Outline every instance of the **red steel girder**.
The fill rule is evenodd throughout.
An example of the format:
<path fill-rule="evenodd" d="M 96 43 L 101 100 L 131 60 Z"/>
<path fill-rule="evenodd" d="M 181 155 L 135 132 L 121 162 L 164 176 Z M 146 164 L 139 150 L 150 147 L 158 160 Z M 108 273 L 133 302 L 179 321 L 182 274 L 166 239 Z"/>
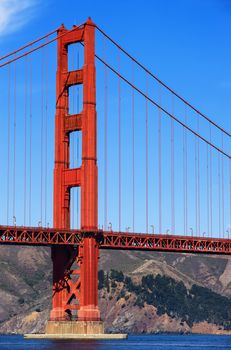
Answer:
<path fill-rule="evenodd" d="M 47 228 L 37 227 L 0 226 L 0 244 L 9 244 L 32 245 L 79 245 L 82 239 L 80 234 L 82 232 L 75 230 L 63 230 Z"/>
<path fill-rule="evenodd" d="M 69 245 L 76 246 L 80 245 L 84 237 L 93 235 L 100 249 L 140 250 L 178 252 L 200 253 L 219 254 L 231 254 L 231 239 L 206 237 L 197 237 L 174 235 L 148 234 L 119 232 L 109 231 L 105 232 L 100 230 L 90 233 L 83 230 L 68 230 L 52 228 L 32 227 L 4 226 L 0 226 L 0 244 L 38 245 L 42 246 L 43 245 L 49 246 L 58 245 Z"/>
<path fill-rule="evenodd" d="M 161 251 L 174 252 L 204 253 L 221 254 L 231 254 L 231 239 L 222 239 L 210 237 L 198 237 L 186 236 L 174 235 L 152 234 L 147 234 L 115 232 L 111 231 L 112 232 L 102 232 L 102 237 L 100 243 L 100 248 L 107 249 L 143 250 Z"/>

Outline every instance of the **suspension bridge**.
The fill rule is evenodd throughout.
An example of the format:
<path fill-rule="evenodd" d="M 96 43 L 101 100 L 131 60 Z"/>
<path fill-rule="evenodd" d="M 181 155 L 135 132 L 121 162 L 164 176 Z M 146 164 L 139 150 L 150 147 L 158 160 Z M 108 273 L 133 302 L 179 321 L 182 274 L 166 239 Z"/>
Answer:
<path fill-rule="evenodd" d="M 98 262 L 100 249 L 146 250 L 216 254 L 231 254 L 231 189 L 230 132 L 216 123 L 162 81 L 88 18 L 87 22 L 68 30 L 63 26 L 0 58 L 1 91 L 1 129 L 5 131 L 0 139 L 2 163 L 6 165 L 0 169 L 1 185 L 0 244 L 50 246 L 52 251 L 53 275 L 52 307 L 47 328 L 47 334 L 80 333 L 104 333 L 98 305 Z M 57 69 L 54 63 L 57 58 Z"/>

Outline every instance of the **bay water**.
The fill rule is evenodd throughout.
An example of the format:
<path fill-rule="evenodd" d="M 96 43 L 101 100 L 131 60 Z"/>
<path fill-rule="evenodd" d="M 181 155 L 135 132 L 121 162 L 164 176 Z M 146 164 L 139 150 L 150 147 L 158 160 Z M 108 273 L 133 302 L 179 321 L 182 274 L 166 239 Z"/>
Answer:
<path fill-rule="evenodd" d="M 20 336 L 6 336 L 4 335 L 0 336 L 0 350 L 77 350 L 153 350 L 180 350 L 184 349 L 199 350 L 214 350 L 218 349 L 225 350 L 231 349 L 231 336 L 201 335 L 164 335 L 130 335 L 127 340 L 27 340 Z"/>

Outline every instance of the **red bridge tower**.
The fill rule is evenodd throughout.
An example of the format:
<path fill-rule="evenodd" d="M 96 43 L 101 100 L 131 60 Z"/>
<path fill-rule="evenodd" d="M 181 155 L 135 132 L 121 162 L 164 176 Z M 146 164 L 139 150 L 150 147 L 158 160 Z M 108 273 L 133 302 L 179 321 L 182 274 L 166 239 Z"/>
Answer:
<path fill-rule="evenodd" d="M 95 24 L 89 19 L 82 27 L 78 27 L 68 30 L 62 26 L 58 29 L 58 64 L 56 82 L 56 96 L 55 139 L 54 197 L 54 228 L 70 229 L 70 188 L 79 186 L 81 190 L 81 228 L 84 233 L 82 244 L 78 247 L 68 246 L 52 247 L 53 273 L 53 285 L 52 308 L 47 328 L 47 333 L 103 333 L 103 324 L 100 320 L 100 314 L 98 306 L 98 261 L 99 253 L 95 235 L 98 228 L 98 188 L 96 130 L 96 83 L 95 60 Z M 82 132 L 82 163 L 80 168 L 70 169 L 70 133 L 75 131 Z M 75 43 L 82 43 L 84 47 L 84 65 L 80 70 L 68 71 L 68 46 Z M 69 115 L 69 87 L 79 84 L 83 84 L 83 106 L 81 114 Z M 85 328 L 83 332 L 83 323 Z"/>

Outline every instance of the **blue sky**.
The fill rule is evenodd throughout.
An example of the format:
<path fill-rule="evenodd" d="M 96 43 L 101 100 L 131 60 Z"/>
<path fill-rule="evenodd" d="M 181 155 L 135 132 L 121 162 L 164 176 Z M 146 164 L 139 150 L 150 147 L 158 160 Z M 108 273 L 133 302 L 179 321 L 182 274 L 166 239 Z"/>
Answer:
<path fill-rule="evenodd" d="M 223 0 L 185 1 L 181 0 L 147 1 L 142 3 L 136 0 L 132 1 L 123 1 L 119 0 L 115 3 L 104 1 L 92 1 L 80 2 L 71 0 L 66 2 L 49 0 L 45 2 L 37 0 L 2 0 L 0 6 L 0 54 L 2 55 L 56 28 L 63 22 L 68 29 L 74 24 L 83 23 L 90 15 L 96 24 L 104 30 L 122 46 L 161 79 L 220 125 L 229 130 L 231 126 L 230 116 L 231 104 L 231 70 L 230 66 L 231 56 L 230 36 L 231 32 L 231 2 Z M 137 192 L 136 218 L 138 230 L 143 230 L 145 225 L 141 212 L 144 202 L 143 193 L 145 189 L 136 182 Z M 150 216 L 149 223 L 158 228 L 157 202 L 150 201 Z M 156 172 L 155 165 L 150 165 L 150 186 L 156 196 L 157 175 L 151 184 L 152 174 Z M 170 205 L 167 201 L 170 181 L 166 179 L 167 185 L 163 195 L 165 202 L 163 211 L 170 212 Z M 131 226 L 131 208 L 125 212 L 122 222 L 123 228 Z M 117 204 L 109 208 L 108 221 L 115 223 L 117 219 L 115 213 Z M 109 90 L 109 96 L 112 100 L 111 105 L 111 124 L 113 129 L 113 111 L 116 107 L 116 97 Z M 225 228 L 230 225 L 228 198 L 225 197 Z M 97 94 L 99 99 L 98 109 L 99 121 L 103 114 L 102 102 L 103 98 L 103 90 Z M 162 232 L 168 230 L 171 225 L 170 215 L 163 218 L 163 225 Z M 54 96 L 54 78 L 50 72 L 49 91 L 51 100 Z M 201 232 L 207 232 L 205 213 L 202 212 Z M 103 201 L 99 200 L 100 211 L 99 215 L 101 225 L 103 222 Z M 131 198 L 131 190 L 123 201 L 123 208 L 126 208 Z M 177 225 L 178 232 L 182 231 L 181 214 L 178 214 Z M 127 105 L 130 97 L 123 97 L 125 114 L 129 112 Z M 125 188 L 130 186 L 129 178 L 124 175 L 123 182 Z M 195 220 L 191 217 L 187 230 L 191 227 L 195 230 Z M 129 168 L 129 162 L 125 156 L 122 164 L 124 169 Z M 214 179 L 214 202 L 217 200 L 217 184 Z M 99 187 L 103 195 L 103 173 L 100 177 Z M 52 208 L 48 203 L 49 211 L 49 221 L 52 222 Z M 141 154 L 137 150 L 140 163 L 144 166 L 144 161 Z M 142 103 L 137 96 L 137 107 L 140 112 Z M 137 173 L 141 183 L 143 183 L 144 173 Z M 100 138 L 99 143 L 99 153 L 103 151 L 103 145 Z M 189 210 L 195 216 L 193 202 Z M 117 194 L 112 192 L 110 195 L 117 201 Z M 97 85 L 103 89 L 102 78 Z M 130 126 L 124 126 L 124 133 L 128 131 Z M 103 163 L 103 159 L 99 158 L 99 168 Z M 140 145 L 143 149 L 143 139 L 141 135 Z M 113 164 L 108 176 L 114 172 Z M 217 207 L 213 207 L 214 216 L 217 212 Z M 225 186 L 228 186 L 228 176 L 226 176 Z M 202 157 L 206 155 L 202 145 Z M 165 130 L 167 136 L 169 129 L 169 124 Z M 109 154 L 114 150 L 109 145 Z M 102 68 L 98 68 L 99 73 L 103 74 Z M 150 141 L 151 146 L 155 147 L 154 141 Z M 55 50 L 51 55 L 55 60 Z M 38 220 L 38 214 L 34 220 L 35 224 Z M 203 197 L 201 207 L 205 206 Z M 156 126 L 153 121 L 153 133 Z M 109 135 L 113 136 L 113 131 L 109 131 Z M 176 136 L 181 132 L 176 129 Z M 122 85 L 123 91 L 129 93 Z M 182 213 L 182 202 L 179 209 Z M 176 193 L 180 185 L 176 185 Z M 125 71 L 128 65 L 125 61 Z M 229 168 L 226 163 L 225 171 Z M 155 212 L 153 219 L 151 212 Z M 169 172 L 169 167 L 164 170 Z M 38 210 L 35 204 L 35 211 Z M 154 151 L 153 156 L 157 156 Z"/>
<path fill-rule="evenodd" d="M 144 64 L 155 72 L 166 82 L 210 115 L 213 119 L 230 128 L 229 113 L 229 107 L 231 80 L 230 58 L 231 54 L 230 39 L 230 33 L 231 5 L 230 1 L 222 0 L 186 1 L 182 0 L 146 1 L 141 5 L 140 1 L 123 1 L 119 0 L 115 3 L 104 1 L 69 1 L 65 3 L 61 1 L 54 1 L 24 0 L 20 1 L 8 0 L 3 0 L 0 6 L 4 8 L 4 3 L 9 3 L 11 8 L 5 15 L 1 8 L 0 28 L 1 34 L 1 52 L 5 52 L 57 27 L 63 22 L 68 28 L 74 23 L 83 23 L 89 15 L 101 27 L 136 57 L 140 59 Z"/>

